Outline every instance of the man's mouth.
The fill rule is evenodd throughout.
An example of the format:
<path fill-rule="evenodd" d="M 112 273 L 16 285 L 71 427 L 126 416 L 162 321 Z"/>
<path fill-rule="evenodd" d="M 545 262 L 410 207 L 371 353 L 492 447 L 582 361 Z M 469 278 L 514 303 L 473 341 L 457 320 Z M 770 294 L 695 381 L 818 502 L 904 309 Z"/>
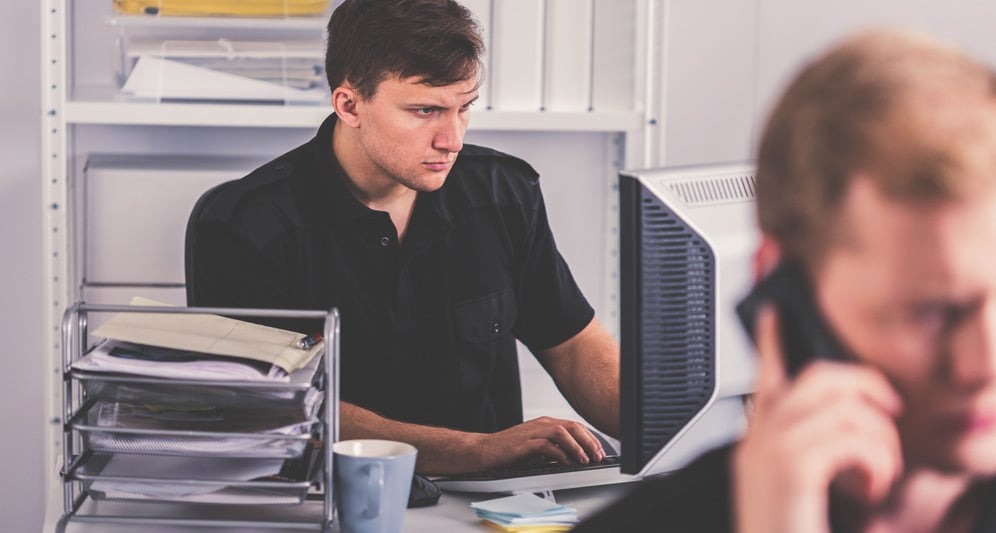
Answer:
<path fill-rule="evenodd" d="M 996 429 L 996 409 L 973 409 L 953 413 L 945 417 L 945 424 L 952 431 L 965 434 L 969 433 L 988 432 Z"/>
<path fill-rule="evenodd" d="M 442 162 L 425 162 L 422 164 L 432 171 L 442 171 L 446 170 L 450 167 L 451 163 L 450 161 L 446 161 Z"/>

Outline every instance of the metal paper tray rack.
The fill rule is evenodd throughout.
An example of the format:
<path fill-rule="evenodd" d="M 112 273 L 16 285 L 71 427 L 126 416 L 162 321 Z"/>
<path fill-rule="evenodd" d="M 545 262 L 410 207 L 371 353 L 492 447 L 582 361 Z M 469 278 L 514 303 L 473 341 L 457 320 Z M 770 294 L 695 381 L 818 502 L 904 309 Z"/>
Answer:
<path fill-rule="evenodd" d="M 335 308 L 325 311 L 192 307 L 155 307 L 120 305 L 93 305 L 80 302 L 67 309 L 62 320 L 63 386 L 63 465 L 62 469 L 64 513 L 56 531 L 63 531 L 69 522 L 190 527 L 267 528 L 300 529 L 328 531 L 334 519 L 332 443 L 338 439 L 338 405 L 339 315 Z M 275 405 L 281 407 L 297 401 L 315 386 L 324 398 L 310 435 L 283 438 L 309 440 L 315 434 L 320 444 L 316 449 L 306 448 L 308 455 L 301 457 L 300 479 L 256 481 L 237 481 L 222 479 L 189 479 L 102 475 L 103 468 L 113 455 L 91 448 L 86 417 L 98 394 L 131 395 L 146 389 L 156 398 L 178 392 L 221 401 L 244 392 L 258 407 L 269 396 L 276 396 Z M 116 375 L 101 376 L 72 369 L 71 364 L 88 350 L 87 322 L 90 313 L 195 313 L 216 314 L 239 318 L 287 318 L 323 320 L 324 350 L 316 356 L 324 358 L 315 379 L 309 383 L 174 380 Z M 301 503 L 315 486 L 321 488 L 322 511 L 320 519 L 302 520 L 286 513 L 288 520 L 252 519 L 229 517 L 222 513 L 208 513 L 205 517 L 174 513 L 156 513 L 142 501 L 140 513 L 105 514 L 93 504 L 91 512 L 82 512 L 86 501 L 102 499 L 103 494 L 92 487 L 101 481 L 130 483 L 136 486 L 166 484 L 194 491 L 215 488 L 244 493 L 251 492 L 276 495 L 286 504 Z M 146 429 L 132 432 L 171 439 L 180 436 L 193 439 L 236 436 L 241 439 L 271 441 L 276 437 L 266 434 L 199 431 L 182 432 Z M 196 503 L 198 510 L 207 506 L 224 507 L 232 504 Z M 249 454 L 232 460 L 259 457 Z M 228 514 L 240 514 L 236 508 Z"/>

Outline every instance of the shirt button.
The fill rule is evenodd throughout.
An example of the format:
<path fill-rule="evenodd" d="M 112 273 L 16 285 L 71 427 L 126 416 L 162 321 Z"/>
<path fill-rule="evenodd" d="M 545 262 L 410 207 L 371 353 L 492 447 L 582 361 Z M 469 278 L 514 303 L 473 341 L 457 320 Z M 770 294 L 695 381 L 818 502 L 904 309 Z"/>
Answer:
<path fill-rule="evenodd" d="M 497 334 L 501 332 L 501 323 L 497 321 L 493 323 L 492 328 L 494 333 Z"/>
<path fill-rule="evenodd" d="M 389 237 L 385 236 L 383 236 L 380 240 L 380 244 L 385 247 L 389 245 L 390 241 Z"/>

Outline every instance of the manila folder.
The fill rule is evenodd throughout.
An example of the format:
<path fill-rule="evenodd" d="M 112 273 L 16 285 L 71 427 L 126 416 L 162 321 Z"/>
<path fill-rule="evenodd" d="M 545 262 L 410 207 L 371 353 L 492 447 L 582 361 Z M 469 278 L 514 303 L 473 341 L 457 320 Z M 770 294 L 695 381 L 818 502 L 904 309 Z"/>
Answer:
<path fill-rule="evenodd" d="M 306 365 L 323 346 L 321 342 L 307 350 L 296 347 L 302 335 L 295 332 L 211 314 L 163 313 L 134 313 L 124 312 L 113 317 L 92 332 L 95 336 L 142 344 L 217 355 L 248 358 L 273 364 L 290 373 Z M 166 306 L 167 304 L 135 296 L 130 305 L 143 306 Z"/>

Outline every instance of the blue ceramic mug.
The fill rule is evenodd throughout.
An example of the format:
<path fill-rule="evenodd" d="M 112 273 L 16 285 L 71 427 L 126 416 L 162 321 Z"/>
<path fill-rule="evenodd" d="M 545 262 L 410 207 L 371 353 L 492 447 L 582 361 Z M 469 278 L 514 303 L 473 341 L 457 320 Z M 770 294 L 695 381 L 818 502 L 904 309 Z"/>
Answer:
<path fill-rule="evenodd" d="M 407 506 L 417 451 L 414 446 L 400 442 L 370 439 L 340 441 L 333 444 L 334 464 L 334 492 L 341 533 L 400 533 Z"/>

